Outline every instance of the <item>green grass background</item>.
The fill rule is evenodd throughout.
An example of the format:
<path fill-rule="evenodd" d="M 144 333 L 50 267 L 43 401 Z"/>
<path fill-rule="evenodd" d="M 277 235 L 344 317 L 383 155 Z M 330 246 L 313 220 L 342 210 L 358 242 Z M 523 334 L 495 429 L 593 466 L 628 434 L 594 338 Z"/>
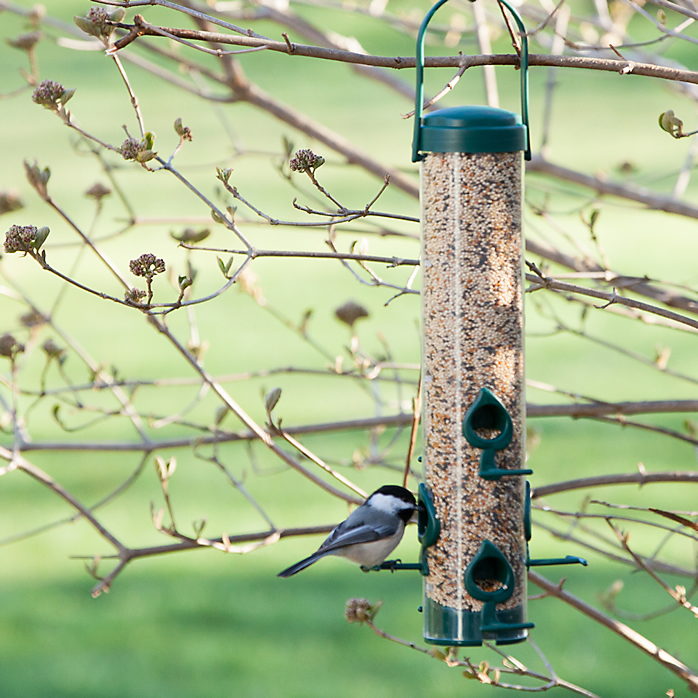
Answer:
<path fill-rule="evenodd" d="M 293 540 L 242 557 L 205 551 L 136 562 L 119 577 L 111 593 L 92 600 L 88 593 L 93 583 L 73 556 L 109 552 L 85 523 L 75 523 L 0 548 L 0 697 L 394 696 L 490 695 L 494 689 L 465 680 L 459 671 L 343 621 L 344 602 L 352 596 L 384 601 L 377 625 L 398 636 L 421 644 L 421 580 L 411 573 L 366 575 L 340 561 L 330 560 L 289 581 L 277 580 L 276 572 L 313 549 L 318 540 Z M 219 203 L 213 168 L 234 167 L 233 185 L 274 216 L 299 218 L 289 204 L 294 195 L 257 151 L 280 153 L 282 135 L 328 156 L 321 180 L 349 206 L 362 207 L 377 191 L 376 179 L 342 167 L 338 158 L 246 105 L 212 105 L 169 87 L 125 63 L 161 154 L 176 146 L 171 124 L 179 116 L 195 133 L 175 162 L 182 172 Z M 670 107 L 687 120 L 691 103 L 652 79 L 568 70 L 561 74 L 549 155 L 555 163 L 617 177 L 620 163 L 633 163 L 632 182 L 668 193 L 691 144 L 673 141 L 656 126 L 657 115 Z M 307 112 L 385 162 L 411 172 L 411 123 L 400 118 L 411 106 L 381 85 L 357 78 L 347 66 L 259 53 L 240 57 L 248 76 L 281 100 Z M 49 259 L 63 270 L 75 263 L 74 234 L 38 200 L 23 179 L 23 158 L 52 167 L 51 194 L 81 226 L 89 228 L 94 211 L 80 193 L 102 177 L 93 159 L 74 146 L 75 136 L 25 94 L 0 101 L 0 188 L 18 187 L 28 207 L 3 219 L 6 224 L 50 225 Z M 252 267 L 269 302 L 295 321 L 312 308 L 311 333 L 335 354 L 342 354 L 350 334 L 332 318 L 334 309 L 351 297 L 370 307 L 372 316 L 357 326 L 363 348 L 380 353 L 382 332 L 395 360 L 414 362 L 419 358 L 419 300 L 409 296 L 384 307 L 392 292 L 360 286 L 328 262 L 259 260 Z M 534 295 L 527 306 L 527 376 L 606 400 L 694 398 L 695 387 L 564 332 L 550 336 L 552 311 L 580 327 L 579 313 L 561 301 L 538 301 Z M 561 676 L 605 696 L 687 695 L 680 681 L 615 636 L 552 599 L 530 601 L 533 637 Z M 641 461 L 648 471 L 696 468 L 690 445 L 644 432 L 588 422 L 552 419 L 531 421 L 539 446 L 532 452 L 533 486 L 599 473 L 633 472 Z M 205 364 L 213 374 L 223 374 L 292 365 L 322 368 L 326 361 L 235 290 L 196 310 L 199 333 L 210 342 Z M 69 289 L 56 314 L 55 321 L 104 364 L 131 378 L 190 376 L 162 339 L 153 337 L 140 315 Z M 617 201 L 604 202 L 597 231 L 614 268 L 626 274 L 648 274 L 686 285 L 697 282 L 695 224 Z M 124 138 L 121 124 L 137 130 L 121 81 L 103 54 L 70 51 L 46 41 L 38 47 L 41 75 L 78 89 L 70 107 L 84 129 L 116 145 Z M 232 384 L 229 391 L 255 419 L 264 420 L 262 393 L 278 384 L 284 388 L 279 413 L 289 425 L 373 415 L 373 402 L 351 380 L 280 376 Z M 280 526 L 338 522 L 347 511 L 255 447 L 253 462 L 242 447 L 226 445 L 220 454 Z M 263 530 L 266 524 L 210 465 L 174 450 L 180 464 L 170 486 L 180 522 L 208 518 L 207 532 Z M 532 556 L 585 555 L 591 566 L 545 572 L 590 603 L 618 578 L 626 584 L 618 605 L 638 614 L 666 605 L 668 598 L 643 577 L 536 529 Z M 138 466 L 137 454 L 33 452 L 28 457 L 87 503 L 99 500 Z M 0 537 L 10 537 L 73 513 L 60 500 L 20 473 L 0 478 Z M 189 216 L 209 226 L 208 212 L 167 177 L 122 164 L 116 175 L 140 217 Z M 672 347 L 671 368 L 688 373 L 696 371 L 693 337 L 592 312 L 585 329 L 650 358 L 658 347 Z M 151 463 L 126 496 L 100 512 L 100 519 L 131 546 L 163 543 L 150 521 L 150 501 L 161 501 Z M 185 271 L 186 256 L 168 235 L 183 226 L 168 221 L 142 226 L 102 244 L 119 266 L 146 250 L 164 257 L 177 274 Z M 356 34 L 369 52 L 412 55 L 412 41 L 374 21 L 317 9 L 298 11 L 345 34 Z M 631 625 L 689 664 L 698 665 L 696 620 L 676 610 L 668 616 Z M 579 215 L 587 193 L 532 175 L 526 182 L 528 200 L 539 204 L 553 191 L 553 212 L 583 245 L 591 245 Z M 50 418 L 51 400 L 31 412 L 33 440 L 135 441 L 134 431 L 123 418 L 68 436 Z M 689 487 L 601 488 L 594 498 L 633 505 L 695 510 L 695 494 Z M 62 285 L 26 260 L 7 256 L 2 270 L 43 308 L 49 307 Z M 323 249 L 323 233 L 246 225 L 242 227 L 259 248 Z M 323 457 L 346 465 L 365 444 L 362 435 L 348 433 L 303 440 Z M 195 389 L 142 390 L 137 403 L 144 412 L 165 415 L 194 397 Z M 21 87 L 22 53 L 0 47 L 2 94 Z M 87 255 L 74 269 L 78 279 L 111 293 L 122 291 Z M 483 101 L 480 74 L 470 70 L 444 104 Z M 539 143 L 545 70 L 532 70 L 531 107 L 534 148 Z M 216 289 L 221 281 L 213 255 L 195 257 L 198 294 Z M 371 253 L 417 256 L 417 243 L 370 237 Z M 498 72 L 503 107 L 518 110 L 518 73 L 506 68 Z M 22 335 L 19 304 L 0 296 L 1 329 Z M 418 204 L 397 191 L 387 191 L 381 208 L 417 216 Z M 119 230 L 125 213 L 114 201 L 107 201 L 99 236 Z M 36 389 L 43 361 L 37 350 L 23 361 L 23 386 Z M 367 490 L 398 475 L 369 469 L 347 473 Z M 47 8 L 66 22 L 89 7 L 84 3 L 60 2 Z M 0 17 L 0 34 L 13 37 L 26 27 L 7 12 Z M 511 651 L 535 670 L 544 668 L 529 644 Z M 380 388 L 391 412 L 413 394 Z M 574 493 L 550 500 L 558 507 L 576 510 L 584 494 Z M 696 69 L 696 55 L 677 45 L 667 54 Z M 688 566 L 696 551 L 684 542 L 669 554 Z M 211 421 L 217 405 L 207 398 L 191 417 Z M 65 369 L 77 383 L 87 381 L 85 368 L 71 358 Z M 416 556 L 415 536 L 408 534 L 399 554 L 406 560 Z M 645 420 L 681 430 L 685 415 Z M 164 279 L 156 280 L 156 300 L 175 297 Z M 643 530 L 633 542 L 651 549 L 658 535 Z M 445 71 L 428 77 L 430 90 L 436 90 L 452 76 Z M 170 14 L 148 9 L 150 22 L 178 23 Z M 232 245 L 227 232 L 213 228 L 211 245 Z M 527 212 L 527 234 L 539 235 L 541 220 Z M 498 659 L 487 649 L 472 649 L 473 662 Z M 347 250 L 359 232 L 339 233 L 339 247 Z M 403 434 L 391 459 L 398 465 L 407 447 Z M 155 434 L 159 439 L 181 435 L 182 429 L 168 426 Z M 245 154 L 237 158 L 228 129 L 244 144 Z M 184 317 L 172 318 L 172 329 L 186 338 Z M 556 401 L 554 396 L 530 390 L 529 401 Z M 64 409 L 65 422 L 80 424 L 86 417 Z M 276 37 L 281 29 L 266 24 L 256 30 Z M 113 404 L 102 395 L 89 397 L 96 404 Z M 509 51 L 505 37 L 498 39 L 498 51 Z"/>

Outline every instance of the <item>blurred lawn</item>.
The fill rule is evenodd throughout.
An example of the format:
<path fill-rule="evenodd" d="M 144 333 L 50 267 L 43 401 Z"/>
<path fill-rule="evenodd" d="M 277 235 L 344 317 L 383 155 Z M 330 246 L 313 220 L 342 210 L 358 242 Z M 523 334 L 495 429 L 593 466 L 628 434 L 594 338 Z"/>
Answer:
<path fill-rule="evenodd" d="M 197 552 L 198 563 L 160 560 L 126 576 L 111 595 L 94 601 L 85 594 L 82 582 L 63 578 L 2 585 L 0 612 L 0 689 L 6 698 L 82 696 L 113 698 L 125 696 L 172 697 L 243 695 L 253 698 L 268 696 L 410 696 L 492 695 L 492 689 L 464 680 L 459 669 L 451 669 L 429 657 L 377 638 L 369 629 L 344 622 L 344 600 L 354 595 L 385 600 L 376 624 L 420 644 L 419 580 L 409 574 L 366 576 L 336 560 L 286 584 L 274 577 L 279 560 L 223 559 Z M 596 626 L 553 600 L 530 602 L 530 614 L 538 626 L 531 634 L 563 678 L 581 683 L 602 696 L 660 696 L 673 686 L 678 697 L 684 695 L 680 682 L 611 633 L 599 633 Z M 649 635 L 674 635 L 671 649 L 687 659 L 695 655 L 697 640 L 689 628 L 677 638 L 678 613 L 651 624 Z M 592 600 L 595 590 L 615 578 L 601 562 L 568 582 L 569 591 Z M 527 643 L 508 650 L 533 669 L 544 670 L 531 647 Z M 466 653 L 474 660 L 497 661 L 493 652 L 473 649 Z"/>
<path fill-rule="evenodd" d="M 354 596 L 385 600 L 377 625 L 419 644 L 421 581 L 410 573 L 365 575 L 340 561 L 328 561 L 289 581 L 277 580 L 276 572 L 313 549 L 317 539 L 289 541 L 241 558 L 202 551 L 136 563 L 118 578 L 110 595 L 90 599 L 91 580 L 70 556 L 107 552 L 104 543 L 81 522 L 0 549 L 0 697 L 306 696 L 491 695 L 492 689 L 463 681 L 461 672 L 344 623 L 343 602 Z M 592 174 L 600 169 L 616 177 L 619 163 L 633 162 L 633 182 L 669 192 L 690 143 L 673 141 L 655 125 L 660 111 L 689 109 L 689 102 L 650 80 L 571 70 L 560 74 L 550 159 Z M 175 161 L 182 172 L 220 203 L 213 179 L 215 166 L 234 166 L 233 185 L 274 216 L 300 217 L 290 209 L 292 194 L 258 150 L 280 152 L 282 135 L 292 137 L 298 148 L 313 146 L 308 140 L 244 105 L 210 105 L 171 89 L 125 64 L 162 154 L 176 145 L 171 123 L 180 116 L 196 136 Z M 400 118 L 411 106 L 382 87 L 357 78 L 347 66 L 261 53 L 240 57 L 249 76 L 280 99 L 310 112 L 381 160 L 410 171 L 411 123 Z M 350 335 L 331 315 L 349 296 L 370 307 L 372 316 L 357 327 L 363 347 L 381 352 L 380 331 L 397 361 L 419 360 L 418 299 L 412 296 L 383 307 L 392 292 L 361 287 L 328 262 L 257 260 L 253 266 L 268 301 L 296 322 L 312 307 L 311 331 L 334 355 L 342 353 Z M 37 199 L 23 179 L 23 158 L 51 166 L 53 195 L 84 228 L 90 226 L 92 207 L 80 194 L 102 176 L 92 158 L 73 148 L 74 137 L 50 114 L 30 102 L 29 92 L 0 103 L 1 136 L 0 188 L 19 186 L 28 208 L 3 218 L 6 224 L 50 224 L 49 258 L 64 270 L 75 262 L 74 234 Z M 528 298 L 527 376 L 607 400 L 695 397 L 694 387 L 567 334 L 549 335 L 557 312 L 576 327 L 577 317 L 561 300 L 541 302 Z M 561 676 L 606 696 L 683 694 L 679 681 L 615 637 L 553 600 L 530 602 L 533 636 Z M 541 440 L 530 459 L 533 486 L 598 473 L 633 472 L 641 460 L 648 471 L 695 468 L 695 452 L 688 445 L 644 432 L 587 422 L 556 419 L 530 421 Z M 294 365 L 322 368 L 326 361 L 235 290 L 196 311 L 199 334 L 212 342 L 205 363 L 216 374 Z M 130 378 L 191 375 L 137 314 L 69 290 L 55 320 L 100 361 Z M 680 284 L 697 282 L 695 224 L 612 201 L 604 204 L 597 232 L 614 267 L 627 274 L 667 277 Z M 78 89 L 70 106 L 80 124 L 111 143 L 123 140 L 122 122 L 135 132 L 132 114 L 118 77 L 101 53 L 72 52 L 40 44 L 41 75 Z M 255 419 L 264 419 L 261 393 L 278 384 L 285 390 L 278 410 L 288 425 L 373 415 L 374 402 L 349 380 L 280 376 L 232 384 L 228 389 Z M 347 512 L 255 447 L 253 462 L 242 446 L 227 445 L 220 452 L 280 526 L 338 522 Z M 263 530 L 266 524 L 210 465 L 178 451 L 179 467 L 170 487 L 182 522 L 208 517 L 208 532 Z M 577 554 L 590 558 L 590 568 L 568 568 L 566 589 L 592 603 L 617 578 L 626 583 L 618 605 L 641 614 L 668 602 L 648 581 L 535 529 L 533 556 Z M 29 457 L 80 498 L 95 503 L 137 467 L 137 454 L 29 453 Z M 0 479 L 0 539 L 72 514 L 69 508 L 20 473 Z M 688 372 L 696 369 L 693 337 L 592 312 L 585 328 L 651 358 L 658 347 L 672 346 L 671 368 Z M 125 165 L 116 175 L 140 216 L 196 216 L 202 225 L 211 225 L 207 212 L 165 176 Z M 150 461 L 142 479 L 99 516 L 132 546 L 163 542 L 150 523 L 150 502 L 162 500 Z M 186 255 L 168 236 L 182 227 L 166 221 L 139 228 L 102 244 L 119 266 L 146 250 L 166 257 L 168 266 L 184 274 Z M 633 626 L 689 664 L 698 665 L 698 638 L 691 620 L 676 613 Z M 308 16 L 326 17 L 336 31 L 357 34 L 368 51 L 411 55 L 411 42 L 379 24 L 303 7 Z M 675 509 L 695 509 L 695 494 L 689 487 L 606 488 L 593 493 L 596 499 Z M 584 200 L 572 186 L 529 176 L 526 197 L 540 204 L 549 190 L 564 191 L 553 213 L 587 246 L 591 245 L 578 211 Z M 378 190 L 376 179 L 345 168 L 330 153 L 320 178 L 350 206 L 362 207 Z M 48 402 L 32 414 L 34 439 L 134 440 L 132 427 L 120 420 L 69 437 L 51 420 Z M 26 260 L 7 257 L 2 266 L 44 309 L 62 287 Z M 257 247 L 323 249 L 323 234 L 245 226 Z M 346 464 L 365 443 L 359 434 L 304 438 L 321 456 Z M 145 411 L 165 415 L 194 397 L 194 389 L 142 390 L 137 403 Z M 470 70 L 444 104 L 483 101 L 480 74 Z M 2 45 L 3 94 L 19 87 L 23 55 Z M 198 293 L 214 290 L 220 281 L 213 256 L 196 256 Z M 538 144 L 546 70 L 532 70 L 533 141 Z M 75 269 L 79 278 L 112 293 L 119 289 L 87 256 Z M 417 256 L 418 243 L 370 237 L 371 253 Z M 507 69 L 498 71 L 504 107 L 518 110 L 517 73 Z M 381 208 L 416 215 L 418 204 L 399 192 L 387 191 Z M 1 297 L 2 331 L 19 332 L 19 306 Z M 124 211 L 107 201 L 101 236 L 119 230 Z M 370 469 L 348 473 L 367 490 L 385 480 L 387 474 Z M 43 362 L 37 351 L 24 366 L 25 385 L 36 387 Z M 544 669 L 531 647 L 523 644 L 510 650 L 534 669 Z M 66 2 L 50 8 L 66 21 L 89 6 Z M 554 505 L 576 510 L 584 494 L 574 493 L 550 499 Z M 389 412 L 413 394 L 383 388 Z M 243 141 L 247 153 L 238 159 L 220 119 Z M 86 370 L 72 357 L 65 368 L 75 382 L 86 382 Z M 0 34 L 13 37 L 23 25 L 5 12 Z M 211 420 L 217 404 L 209 398 L 191 417 Z M 680 430 L 683 415 L 645 420 Z M 404 560 L 417 555 L 413 534 L 400 550 Z M 213 229 L 213 246 L 232 244 L 225 230 Z M 431 90 L 441 87 L 451 74 L 429 75 Z M 471 650 L 472 661 L 497 659 L 488 650 Z M 556 397 L 531 390 L 529 401 L 554 402 Z M 356 233 L 339 233 L 341 249 L 348 249 Z M 395 449 L 396 465 L 407 449 L 404 434 Z M 185 318 L 172 318 L 173 329 L 185 337 Z M 540 220 L 527 213 L 527 230 L 537 233 Z M 156 280 L 156 292 L 170 298 L 166 280 Z M 158 438 L 182 435 L 179 427 L 166 427 Z M 172 15 L 155 13 L 147 18 L 172 23 Z M 64 417 L 71 425 L 85 419 L 68 411 Z M 511 50 L 500 37 L 498 50 Z M 271 25 L 258 31 L 279 34 Z"/>

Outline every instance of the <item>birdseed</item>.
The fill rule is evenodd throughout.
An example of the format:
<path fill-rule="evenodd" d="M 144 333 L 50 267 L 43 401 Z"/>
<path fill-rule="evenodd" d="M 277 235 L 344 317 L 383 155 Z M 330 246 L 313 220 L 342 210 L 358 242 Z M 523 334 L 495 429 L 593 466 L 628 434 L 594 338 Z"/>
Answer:
<path fill-rule="evenodd" d="M 513 437 L 508 448 L 494 453 L 497 468 L 516 469 L 523 467 L 524 441 L 524 381 L 521 205 L 522 191 L 522 155 L 517 153 L 428 153 L 422 163 L 423 278 L 422 301 L 423 333 L 423 411 L 425 482 L 432 492 L 441 529 L 439 541 L 428 550 L 429 575 L 425 579 L 425 596 L 438 604 L 461 611 L 479 611 L 483 604 L 466 593 L 463 572 L 486 538 L 498 546 L 513 567 L 516 581 L 514 593 L 498 610 L 511 609 L 526 602 L 525 540 L 523 530 L 524 477 L 516 475 L 489 482 L 478 475 L 481 450 L 471 447 L 461 432 L 464 415 L 483 387 L 490 389 L 505 406 L 513 422 Z M 498 432 L 482 435 L 489 439 Z"/>

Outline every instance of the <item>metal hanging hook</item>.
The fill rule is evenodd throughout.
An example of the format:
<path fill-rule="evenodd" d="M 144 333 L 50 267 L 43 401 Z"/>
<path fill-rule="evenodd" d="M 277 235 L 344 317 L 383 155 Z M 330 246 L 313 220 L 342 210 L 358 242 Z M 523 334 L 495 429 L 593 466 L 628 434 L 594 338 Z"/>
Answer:
<path fill-rule="evenodd" d="M 440 0 L 428 11 L 422 22 L 417 36 L 416 53 L 416 97 L 415 101 L 413 146 L 412 161 L 417 162 L 424 157 L 420 154 L 421 146 L 421 126 L 424 98 L 423 74 L 424 70 L 424 45 L 427 26 L 438 9 L 449 0 Z M 526 160 L 531 160 L 528 106 L 528 39 L 522 19 L 516 10 L 505 0 L 496 0 L 510 12 L 520 32 L 521 42 L 520 64 L 521 78 L 521 120 L 526 127 L 526 142 L 524 156 Z"/>

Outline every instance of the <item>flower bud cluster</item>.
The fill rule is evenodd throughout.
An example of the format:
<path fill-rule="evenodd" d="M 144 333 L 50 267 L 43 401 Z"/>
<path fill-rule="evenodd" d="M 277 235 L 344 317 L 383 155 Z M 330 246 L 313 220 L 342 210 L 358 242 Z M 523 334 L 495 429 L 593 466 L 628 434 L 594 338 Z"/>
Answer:
<path fill-rule="evenodd" d="M 6 233 L 4 247 L 5 252 L 10 253 L 19 252 L 38 253 L 50 234 L 50 229 L 45 226 L 37 229 L 34 225 L 22 226 L 13 225 Z M 45 253 L 42 253 L 44 261 L 45 261 Z"/>
<path fill-rule="evenodd" d="M 35 243 L 38 230 L 36 226 L 22 226 L 12 225 L 5 235 L 4 249 L 5 253 L 25 252 L 31 251 Z"/>
<path fill-rule="evenodd" d="M 307 173 L 312 173 L 325 162 L 324 158 L 315 154 L 309 149 L 303 149 L 297 151 L 294 158 L 290 160 L 289 166 L 292 171 Z"/>
<path fill-rule="evenodd" d="M 144 144 L 139 140 L 135 138 L 127 138 L 122 144 L 119 149 L 119 151 L 125 160 L 135 160 L 140 152 L 144 149 Z"/>
<path fill-rule="evenodd" d="M 110 16 L 106 9 L 98 6 L 94 6 L 88 11 L 87 18 L 95 24 L 99 26 L 102 31 L 104 31 L 105 23 L 110 20 Z"/>
<path fill-rule="evenodd" d="M 366 622 L 371 623 L 379 610 L 381 605 L 380 601 L 375 604 L 371 604 L 366 598 L 351 598 L 346 602 L 345 611 L 345 617 L 348 623 L 360 623 L 362 624 Z"/>
<path fill-rule="evenodd" d="M 152 279 L 156 274 L 163 273 L 166 269 L 165 261 L 160 258 L 156 258 L 152 253 L 145 253 L 136 259 L 129 261 L 130 271 L 136 276 Z"/>
<path fill-rule="evenodd" d="M 154 134 L 147 132 L 142 140 L 131 137 L 127 138 L 117 150 L 125 160 L 134 160 L 143 164 L 154 158 L 157 154 L 153 151 L 154 139 Z"/>
<path fill-rule="evenodd" d="M 350 300 L 335 310 L 335 316 L 342 322 L 352 328 L 356 321 L 369 316 L 369 312 L 362 306 L 354 301 Z"/>
<path fill-rule="evenodd" d="M 111 189 L 98 182 L 91 187 L 85 191 L 85 196 L 93 198 L 99 202 L 103 198 L 111 194 Z"/>
<path fill-rule="evenodd" d="M 38 327 L 47 323 L 47 318 L 37 310 L 32 310 L 20 316 L 19 320 L 24 327 L 29 328 Z"/>
<path fill-rule="evenodd" d="M 65 354 L 65 349 L 57 345 L 53 340 L 54 339 L 49 338 L 43 343 L 42 348 L 46 354 L 49 359 L 62 359 Z"/>
<path fill-rule="evenodd" d="M 10 334 L 4 334 L 0 339 L 0 355 L 14 360 L 17 355 L 25 350 L 25 346 L 20 343 Z"/>
<path fill-rule="evenodd" d="M 7 43 L 11 46 L 17 49 L 29 52 L 32 51 L 37 42 L 41 39 L 42 35 L 40 31 L 34 31 L 20 35 L 13 39 L 7 39 Z"/>
<path fill-rule="evenodd" d="M 32 100 L 48 109 L 55 111 L 59 110 L 74 94 L 75 90 L 66 88 L 60 83 L 50 80 L 44 80 L 37 86 L 32 95 Z"/>
<path fill-rule="evenodd" d="M 15 190 L 0 190 L 0 215 L 18 210 L 24 207 L 24 205 L 17 191 Z"/>

